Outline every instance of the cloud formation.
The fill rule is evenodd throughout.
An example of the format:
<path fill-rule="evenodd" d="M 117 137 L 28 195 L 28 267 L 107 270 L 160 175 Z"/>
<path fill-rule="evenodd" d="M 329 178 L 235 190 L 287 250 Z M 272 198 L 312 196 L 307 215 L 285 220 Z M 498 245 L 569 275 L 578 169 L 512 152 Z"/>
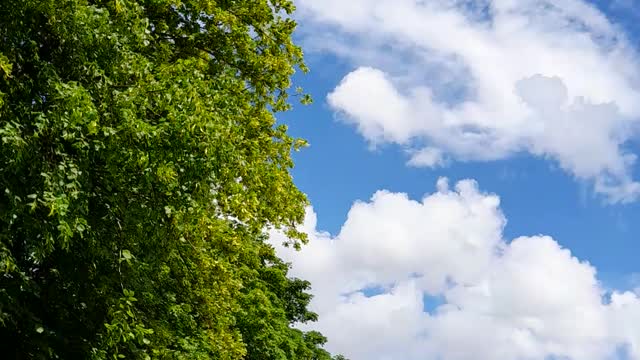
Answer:
<path fill-rule="evenodd" d="M 463 180 L 450 189 L 446 179 L 440 179 L 435 192 L 418 201 L 410 199 L 406 194 L 378 190 L 368 202 L 355 202 L 337 236 L 316 230 L 316 214 L 309 208 L 303 229 L 310 234 L 310 243 L 299 252 L 281 245 L 285 237 L 275 232 L 270 239 L 281 257 L 292 263 L 291 275 L 312 281 L 314 298 L 310 307 L 320 315 L 320 321 L 310 326 L 323 332 L 329 339 L 328 347 L 332 352 L 345 354 L 353 360 L 422 360 L 426 359 L 465 360 L 573 359 L 577 360 L 640 359 L 640 298 L 635 292 L 606 290 L 596 277 L 596 269 L 587 262 L 578 259 L 549 236 L 520 237 L 507 242 L 502 231 L 506 223 L 498 196 L 481 192 L 473 180 Z"/>
<path fill-rule="evenodd" d="M 329 105 L 373 145 L 389 143 L 405 147 L 411 155 L 408 164 L 412 166 L 442 166 L 445 159 L 485 161 L 503 159 L 520 152 L 552 159 L 575 178 L 593 183 L 596 192 L 613 202 L 634 201 L 640 196 L 640 185 L 632 176 L 636 157 L 624 145 L 637 134 L 637 121 L 640 117 L 640 63 L 636 52 L 629 44 L 623 31 L 591 5 L 579 0 L 434 0 L 428 1 L 406 0 L 297 0 L 303 31 L 307 28 L 304 44 L 309 51 L 327 52 L 351 62 L 356 69 L 344 77 L 327 98 Z"/>

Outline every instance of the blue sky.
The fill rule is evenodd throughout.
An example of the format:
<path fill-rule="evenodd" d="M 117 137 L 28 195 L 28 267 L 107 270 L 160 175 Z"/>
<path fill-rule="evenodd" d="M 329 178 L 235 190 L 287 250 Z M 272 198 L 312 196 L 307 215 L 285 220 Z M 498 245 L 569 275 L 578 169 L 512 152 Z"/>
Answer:
<path fill-rule="evenodd" d="M 461 179 L 475 179 L 478 191 L 484 198 L 494 194 L 501 200 L 497 210 L 506 220 L 497 249 L 520 236 L 534 237 L 541 235 L 551 237 L 558 248 L 568 249 L 577 262 L 597 270 L 598 291 L 634 296 L 639 278 L 640 197 L 633 186 L 640 177 L 639 164 L 620 160 L 631 154 L 640 154 L 636 119 L 640 113 L 633 103 L 640 100 L 632 91 L 640 90 L 637 52 L 640 48 L 640 2 L 625 0 L 610 2 L 557 1 L 552 15 L 545 0 L 523 0 L 521 9 L 505 11 L 501 20 L 510 25 L 513 18 L 530 20 L 541 38 L 539 48 L 548 52 L 548 58 L 558 62 L 569 59 L 580 72 L 583 59 L 574 55 L 585 53 L 584 68 L 593 70 L 593 64 L 603 65 L 602 74 L 589 72 L 576 75 L 551 61 L 548 66 L 514 67 L 513 74 L 544 75 L 542 82 L 530 82 L 522 97 L 531 108 L 556 102 L 544 95 L 565 87 L 571 97 L 586 98 L 585 112 L 575 114 L 542 109 L 532 117 L 523 116 L 519 128 L 548 121 L 542 133 L 531 134 L 484 123 L 487 113 L 504 119 L 521 116 L 518 111 L 488 112 L 473 126 L 491 134 L 488 145 L 461 147 L 454 141 L 460 130 L 424 128 L 415 124 L 442 113 L 463 123 L 473 112 L 450 110 L 470 98 L 483 98 L 483 67 L 468 63 L 475 53 L 444 45 L 438 40 L 404 39 L 414 28 L 402 29 L 402 21 L 370 34 L 365 13 L 362 19 L 345 20 L 331 11 L 348 13 L 360 4 L 365 9 L 386 5 L 384 0 L 358 0 L 340 10 L 340 2 L 298 1 L 299 42 L 303 47 L 311 73 L 296 75 L 294 81 L 314 97 L 313 105 L 297 107 L 279 118 L 290 126 L 291 134 L 307 139 L 311 146 L 295 155 L 294 182 L 309 196 L 316 221 L 308 230 L 316 232 L 311 241 L 337 243 L 351 241 L 355 221 L 348 214 L 357 200 L 372 208 L 379 205 L 372 197 L 378 190 L 408 194 L 408 199 L 419 201 L 425 196 L 452 193 L 436 191 L 438 179 L 448 177 L 450 190 Z M 405 352 L 392 345 L 367 351 L 361 342 L 337 339 L 344 334 L 321 321 L 318 326 L 329 338 L 328 349 L 344 352 L 353 359 L 484 358 L 502 359 L 571 358 L 582 359 L 639 358 L 640 352 L 621 352 L 620 347 L 640 345 L 640 332 L 634 334 L 633 341 L 623 339 L 600 326 L 603 334 L 586 334 L 590 344 L 603 343 L 583 354 L 549 335 L 527 327 L 528 350 L 506 348 L 501 352 L 480 353 L 470 344 L 475 357 L 466 357 L 465 352 L 448 353 L 437 346 L 457 338 L 443 339 L 430 326 L 396 324 L 406 330 L 412 326 L 422 329 L 413 333 L 402 330 L 394 342 L 404 344 Z M 386 275 L 384 262 L 376 275 L 359 289 L 364 301 L 372 302 L 402 294 L 407 277 Z M 379 103 L 389 97 L 368 96 L 369 87 L 348 87 L 357 80 L 368 79 L 372 87 L 383 86 L 378 73 L 395 86 L 403 104 L 414 101 L 410 111 L 392 114 L 389 118 L 376 117 L 396 105 Z M 447 21 L 449 14 L 469 14 L 462 8 L 469 2 L 434 1 L 433 11 L 442 17 L 434 17 L 411 0 L 398 1 L 398 8 L 416 6 L 427 21 Z M 294 274 L 313 279 L 342 275 L 327 268 L 323 276 L 322 264 L 309 268 L 299 254 L 284 254 L 293 264 Z M 420 167 L 406 165 L 412 155 L 424 147 L 434 147 L 444 158 Z M 450 293 L 467 280 L 451 280 L 454 284 L 439 291 L 418 285 L 418 294 L 453 299 L 449 302 L 464 309 Z M 579 51 L 566 51 L 553 39 L 583 35 L 593 36 Z M 333 321 L 341 304 L 321 305 L 325 289 L 321 283 L 315 290 L 318 312 Z M 595 163 L 601 161 L 603 165 L 589 166 L 590 143 L 566 146 L 582 132 L 593 137 Z M 428 98 L 412 97 L 412 90 L 428 87 L 432 93 L 437 110 L 421 110 Z M 482 20 L 468 16 L 469 33 L 484 38 Z M 513 44 L 508 33 L 494 35 L 505 43 L 504 62 L 518 52 L 508 48 Z M 424 52 L 434 56 L 451 52 L 454 60 L 443 59 L 441 64 L 420 58 Z M 402 116 L 416 119 L 400 131 L 396 127 Z M 431 316 L 444 301 L 423 304 Z M 557 115 L 569 124 L 564 129 L 554 128 Z M 619 111 L 594 107 L 601 103 L 614 103 Z M 590 120 L 589 115 L 603 110 L 604 120 Z M 597 132 L 610 130 L 617 135 L 601 139 Z M 494 101 L 478 100 L 479 107 L 492 108 Z M 601 160 L 598 155 L 613 149 L 623 149 Z M 442 68 L 451 81 L 433 77 Z M 474 3 L 492 6 L 509 1 L 482 1 Z M 610 121 L 612 125 L 589 130 L 589 126 Z M 607 189 L 597 185 L 603 179 L 613 179 Z M 526 100 L 538 91 L 544 100 Z M 554 326 L 541 315 L 539 319 L 547 328 Z M 505 263 L 502 254 L 488 262 Z M 567 131 L 566 141 L 556 135 L 558 131 Z M 354 331 L 365 331 L 366 325 L 355 326 Z M 378 17 L 371 24 L 386 23 Z M 359 72 L 364 67 L 377 70 Z M 505 108 L 521 106 L 505 103 Z M 499 282 L 487 274 L 488 281 Z M 368 246 L 366 239 L 358 245 Z M 350 232 L 340 233 L 343 226 Z M 416 25 L 422 22 L 416 14 Z"/>
<path fill-rule="evenodd" d="M 290 127 L 291 135 L 308 139 L 311 146 L 296 154 L 293 174 L 296 183 L 309 197 L 318 216 L 319 228 L 334 233 L 338 232 L 352 203 L 357 200 L 367 200 L 378 188 L 407 193 L 416 198 L 432 191 L 438 178 L 444 176 L 453 180 L 469 178 L 478 180 L 486 191 L 499 193 L 509 221 L 505 231 L 509 238 L 524 234 L 550 234 L 580 258 L 587 259 L 606 275 L 607 280 L 622 286 L 629 274 L 640 270 L 637 255 L 640 251 L 640 203 L 610 205 L 594 195 L 587 183 L 575 181 L 572 176 L 557 168 L 557 164 L 525 154 L 517 155 L 511 159 L 492 162 L 457 162 L 439 169 L 419 169 L 407 167 L 401 150 L 390 145 L 371 150 L 365 140 L 350 126 L 339 121 L 326 102 L 326 96 L 353 67 L 338 58 L 307 51 L 306 61 L 311 70 L 309 74 L 298 74 L 293 80 L 313 96 L 314 104 L 306 106 L 296 105 L 295 110 L 280 117 Z M 633 23 L 639 19 L 624 9 L 609 6 L 611 2 L 599 1 L 597 5 L 611 14 L 613 21 L 622 21 L 629 36 L 640 38 L 640 27 Z"/>
<path fill-rule="evenodd" d="M 454 163 L 441 169 L 419 169 L 407 167 L 401 151 L 390 145 L 371 151 L 365 141 L 349 126 L 338 122 L 324 99 L 331 89 L 331 78 L 335 79 L 332 85 L 340 81 L 336 75 L 344 67 L 326 62 L 330 60 L 308 56 L 307 61 L 313 71 L 298 80 L 316 101 L 305 107 L 297 106 L 296 110 L 283 116 L 290 128 L 291 134 L 308 140 L 311 146 L 295 154 L 294 179 L 299 188 L 307 194 L 318 216 L 319 228 L 335 234 L 339 231 L 353 202 L 357 200 L 367 200 L 378 189 L 406 192 L 416 199 L 433 190 L 438 177 L 445 176 L 453 180 L 472 178 L 477 180 L 485 190 L 499 194 L 505 211 L 509 216 L 505 232 L 509 238 L 524 234 L 550 234 L 582 259 L 587 259 L 599 269 L 607 282 L 612 282 L 619 286 L 631 286 L 627 283 L 629 274 L 640 270 L 637 255 L 640 251 L 640 203 L 610 205 L 593 195 L 588 184 L 576 182 L 571 176 L 558 169 L 556 164 L 524 154 L 507 160 L 477 163 Z M 319 74 L 324 71 L 333 75 Z"/>

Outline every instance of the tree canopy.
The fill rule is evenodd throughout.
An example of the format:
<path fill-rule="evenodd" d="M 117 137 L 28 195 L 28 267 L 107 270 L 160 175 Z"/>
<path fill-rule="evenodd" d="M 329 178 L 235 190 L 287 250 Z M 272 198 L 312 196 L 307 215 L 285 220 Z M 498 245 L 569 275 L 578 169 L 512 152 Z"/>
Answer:
<path fill-rule="evenodd" d="M 278 125 L 274 114 L 290 109 L 288 92 L 294 70 L 305 70 L 301 49 L 292 42 L 294 6 L 290 0 L 5 0 L 0 2 L 0 347 L 3 357 L 21 359 L 256 359 L 332 359 L 322 346 L 326 340 L 320 333 L 296 330 L 291 324 L 315 320 L 317 316 L 306 308 L 310 300 L 308 281 L 288 278 L 288 268 L 265 241 L 266 229 L 277 228 L 287 233 L 295 247 L 306 239 L 295 227 L 303 220 L 307 198 L 295 187 L 290 174 L 292 152 L 306 143 L 288 135 L 285 125 Z"/>

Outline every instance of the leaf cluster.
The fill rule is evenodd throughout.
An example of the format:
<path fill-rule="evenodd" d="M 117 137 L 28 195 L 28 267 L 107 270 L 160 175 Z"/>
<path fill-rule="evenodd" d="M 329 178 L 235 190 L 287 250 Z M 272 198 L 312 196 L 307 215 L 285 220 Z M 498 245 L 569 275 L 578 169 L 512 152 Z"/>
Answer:
<path fill-rule="evenodd" d="M 307 198 L 293 185 L 291 152 L 305 142 L 289 136 L 285 126 L 276 124 L 275 113 L 290 109 L 287 93 L 294 70 L 306 71 L 300 48 L 290 40 L 296 25 L 289 15 L 295 10 L 290 0 L 5 0 L 0 2 L 0 335 L 2 356 L 19 359 L 89 358 L 98 359 L 331 359 L 321 347 L 325 340 L 320 334 L 292 329 L 293 323 L 315 320 L 315 315 L 307 310 L 309 283 L 287 277 L 288 268 L 264 241 L 264 229 L 279 228 L 286 232 L 295 246 L 306 240 L 295 228 L 303 219 Z"/>

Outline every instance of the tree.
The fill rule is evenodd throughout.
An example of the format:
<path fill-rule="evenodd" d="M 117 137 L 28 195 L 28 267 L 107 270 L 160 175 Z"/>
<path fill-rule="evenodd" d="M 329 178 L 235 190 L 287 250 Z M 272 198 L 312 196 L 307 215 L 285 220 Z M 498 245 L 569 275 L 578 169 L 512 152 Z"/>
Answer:
<path fill-rule="evenodd" d="M 276 124 L 275 113 L 290 109 L 287 92 L 295 68 L 305 71 L 301 50 L 290 40 L 296 24 L 289 16 L 294 10 L 291 0 L 6 0 L 0 2 L 0 303 L 0 351 L 9 358 L 24 359 L 75 358 L 188 359 L 324 359 L 330 356 L 320 348 L 324 341 L 320 334 L 299 332 L 290 326 L 294 322 L 315 320 L 315 315 L 307 311 L 309 283 L 287 277 L 287 268 L 264 241 L 264 229 L 279 228 L 287 233 L 295 247 L 306 239 L 295 227 L 304 217 L 305 196 L 294 186 L 289 171 L 293 164 L 290 154 L 305 142 L 288 136 L 286 126 Z"/>

